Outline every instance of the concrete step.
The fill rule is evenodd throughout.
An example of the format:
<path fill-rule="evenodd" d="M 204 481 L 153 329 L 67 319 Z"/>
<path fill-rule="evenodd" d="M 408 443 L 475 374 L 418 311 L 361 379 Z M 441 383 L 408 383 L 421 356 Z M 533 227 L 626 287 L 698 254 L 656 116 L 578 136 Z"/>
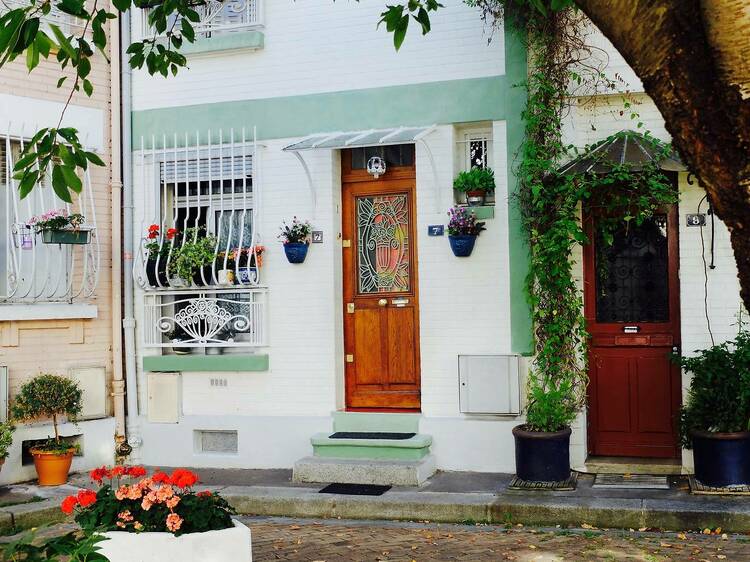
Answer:
<path fill-rule="evenodd" d="M 331 438 L 329 433 L 317 433 L 311 439 L 315 457 L 361 459 L 414 461 L 426 457 L 429 453 L 429 449 L 432 442 L 432 436 L 421 434 L 417 434 L 407 439 Z M 374 431 L 370 429 L 366 431 Z"/>
<path fill-rule="evenodd" d="M 421 414 L 350 412 L 336 411 L 332 413 L 334 432 L 380 432 L 403 433 L 418 433 Z"/>
<path fill-rule="evenodd" d="M 415 461 L 391 460 L 347 459 L 312 457 L 306 457 L 296 462 L 294 466 L 292 481 L 298 483 L 310 482 L 327 483 L 373 484 L 378 485 L 405 486 L 421 486 L 436 470 L 436 463 L 433 454 Z"/>

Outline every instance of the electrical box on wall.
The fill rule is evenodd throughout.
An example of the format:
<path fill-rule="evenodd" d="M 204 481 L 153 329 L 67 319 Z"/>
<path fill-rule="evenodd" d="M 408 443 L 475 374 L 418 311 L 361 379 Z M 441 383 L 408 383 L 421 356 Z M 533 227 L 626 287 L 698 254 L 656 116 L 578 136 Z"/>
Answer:
<path fill-rule="evenodd" d="M 520 365 L 521 357 L 517 355 L 459 355 L 458 360 L 460 412 L 471 414 L 520 415 Z"/>
<path fill-rule="evenodd" d="M 75 367 L 70 369 L 70 375 L 73 380 L 77 382 L 82 391 L 82 410 L 79 416 L 81 420 L 102 418 L 108 416 L 108 395 L 107 388 L 106 371 L 104 367 Z"/>
<path fill-rule="evenodd" d="M 180 373 L 160 373 L 149 373 L 147 377 L 148 392 L 147 413 L 147 418 L 150 423 L 179 423 L 181 396 Z"/>

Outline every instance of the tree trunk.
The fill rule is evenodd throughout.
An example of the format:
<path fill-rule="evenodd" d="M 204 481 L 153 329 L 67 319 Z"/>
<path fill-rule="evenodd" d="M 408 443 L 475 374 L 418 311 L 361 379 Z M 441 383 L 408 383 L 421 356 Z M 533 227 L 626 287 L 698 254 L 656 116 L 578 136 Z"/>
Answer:
<path fill-rule="evenodd" d="M 741 296 L 746 308 L 750 306 L 750 0 L 575 0 L 577 4 L 613 44 L 642 80 L 645 90 L 659 108 L 681 157 L 706 189 L 714 212 L 729 228 L 741 286 Z"/>

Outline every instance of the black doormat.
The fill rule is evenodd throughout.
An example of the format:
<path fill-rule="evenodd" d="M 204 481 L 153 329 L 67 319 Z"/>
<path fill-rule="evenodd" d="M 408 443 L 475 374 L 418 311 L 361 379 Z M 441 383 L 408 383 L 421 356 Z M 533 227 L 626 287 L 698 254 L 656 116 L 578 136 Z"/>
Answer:
<path fill-rule="evenodd" d="M 318 491 L 321 493 L 346 495 L 379 496 L 391 489 L 391 486 L 377 485 L 357 484 L 333 483 Z"/>
<path fill-rule="evenodd" d="M 566 480 L 554 482 L 545 482 L 529 481 L 523 480 L 516 476 L 515 475 L 508 488 L 512 490 L 535 491 L 540 491 L 544 490 L 551 491 L 571 491 L 576 489 L 578 476 L 578 472 L 571 472 L 570 477 Z"/>
<path fill-rule="evenodd" d="M 329 436 L 334 439 L 378 439 L 405 440 L 414 437 L 417 433 L 399 433 L 377 432 L 336 432 Z"/>
<path fill-rule="evenodd" d="M 692 494 L 703 495 L 733 495 L 750 496 L 750 486 L 746 485 L 740 485 L 724 487 L 712 487 L 703 484 L 694 477 L 694 475 L 690 475 L 689 480 L 690 490 Z"/>

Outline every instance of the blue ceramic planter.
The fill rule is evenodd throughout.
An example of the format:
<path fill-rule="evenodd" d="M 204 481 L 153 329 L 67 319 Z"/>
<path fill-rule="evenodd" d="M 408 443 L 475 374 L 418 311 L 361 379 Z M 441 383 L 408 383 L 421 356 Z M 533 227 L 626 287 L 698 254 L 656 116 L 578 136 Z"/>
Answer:
<path fill-rule="evenodd" d="M 466 257 L 470 256 L 473 250 L 477 236 L 475 235 L 449 235 L 449 240 L 451 248 L 455 256 L 460 257 Z"/>
<path fill-rule="evenodd" d="M 284 245 L 284 250 L 287 258 L 289 262 L 295 264 L 299 264 L 304 262 L 308 251 L 308 244 L 304 243 L 288 243 Z"/>

